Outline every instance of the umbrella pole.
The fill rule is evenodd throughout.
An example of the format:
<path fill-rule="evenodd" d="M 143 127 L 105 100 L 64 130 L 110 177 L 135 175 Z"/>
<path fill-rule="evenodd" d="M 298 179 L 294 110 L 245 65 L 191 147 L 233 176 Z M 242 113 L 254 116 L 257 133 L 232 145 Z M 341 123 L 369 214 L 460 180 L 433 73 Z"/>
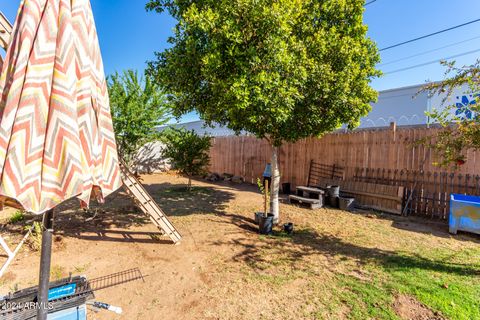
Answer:
<path fill-rule="evenodd" d="M 48 312 L 48 296 L 50 276 L 51 257 L 52 251 L 53 219 L 54 221 L 53 209 L 52 209 L 44 213 L 43 222 L 42 242 L 41 251 L 40 270 L 39 279 L 39 283 L 37 300 L 38 304 L 37 319 L 40 320 L 46 320 Z"/>

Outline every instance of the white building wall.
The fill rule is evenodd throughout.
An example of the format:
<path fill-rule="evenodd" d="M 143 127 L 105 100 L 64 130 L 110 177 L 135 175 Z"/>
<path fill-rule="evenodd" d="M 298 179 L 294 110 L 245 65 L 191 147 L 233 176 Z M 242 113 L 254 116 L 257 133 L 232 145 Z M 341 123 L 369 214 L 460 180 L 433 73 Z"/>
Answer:
<path fill-rule="evenodd" d="M 427 92 L 420 92 L 422 85 L 412 86 L 379 92 L 378 102 L 372 105 L 372 111 L 365 117 L 361 119 L 360 128 L 368 128 L 389 126 L 390 122 L 396 122 L 398 126 L 409 125 L 415 125 L 426 124 L 428 120 L 425 113 L 428 109 L 429 100 Z"/>

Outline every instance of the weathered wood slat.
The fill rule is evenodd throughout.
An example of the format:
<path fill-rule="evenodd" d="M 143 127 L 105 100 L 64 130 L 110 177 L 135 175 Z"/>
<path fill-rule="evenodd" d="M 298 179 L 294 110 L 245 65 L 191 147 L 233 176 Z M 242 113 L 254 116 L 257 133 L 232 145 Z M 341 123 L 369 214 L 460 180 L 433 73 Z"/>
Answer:
<path fill-rule="evenodd" d="M 361 130 L 346 133 L 342 132 L 332 133 L 318 139 L 314 138 L 305 139 L 295 143 L 286 143 L 280 149 L 281 182 L 290 182 L 292 189 L 299 185 L 317 186 L 317 181 L 309 181 L 309 171 L 313 160 L 312 172 L 323 178 L 332 177 L 332 169 L 334 168 L 333 176 L 339 180 L 351 180 L 357 182 L 365 182 L 404 187 L 403 196 L 406 213 L 444 219 L 448 218 L 450 193 L 467 193 L 480 196 L 480 152 L 469 150 L 467 154 L 467 165 L 459 167 L 453 174 L 433 165 L 436 160 L 433 152 L 427 148 L 414 144 L 415 140 L 436 134 L 440 129 L 421 126 L 400 128 L 393 126 L 385 129 Z M 266 164 L 270 162 L 271 148 L 267 141 L 250 136 L 241 137 L 216 137 L 211 152 L 211 162 L 210 171 L 220 173 L 226 172 L 244 177 L 246 181 L 254 182 L 261 176 Z M 390 205 L 388 199 L 377 200 L 378 205 Z M 241 150 L 242 156 L 231 150 Z"/>
<path fill-rule="evenodd" d="M 317 209 L 322 207 L 323 205 L 322 199 L 315 199 L 307 198 L 295 195 L 289 195 L 289 202 L 292 203 L 301 203 L 309 205 L 310 208 L 313 209 Z"/>
<path fill-rule="evenodd" d="M 167 217 L 158 205 L 152 198 L 135 176 L 130 172 L 125 164 L 121 162 L 120 166 L 122 178 L 126 191 L 131 196 L 142 211 L 149 217 L 153 224 L 157 226 L 162 231 L 176 244 L 179 243 L 182 238 L 180 234 Z"/>
<path fill-rule="evenodd" d="M 308 187 L 304 186 L 297 186 L 296 189 L 298 190 L 305 191 L 310 193 L 325 194 L 325 191 L 317 188 Z"/>
<path fill-rule="evenodd" d="M 402 204 L 404 189 L 402 186 L 395 186 L 366 182 L 362 182 L 350 180 L 321 179 L 321 185 L 336 185 L 340 186 L 340 193 L 354 196 L 359 204 L 363 206 L 367 206 L 373 208 L 396 214 L 401 214 L 402 210 Z"/>

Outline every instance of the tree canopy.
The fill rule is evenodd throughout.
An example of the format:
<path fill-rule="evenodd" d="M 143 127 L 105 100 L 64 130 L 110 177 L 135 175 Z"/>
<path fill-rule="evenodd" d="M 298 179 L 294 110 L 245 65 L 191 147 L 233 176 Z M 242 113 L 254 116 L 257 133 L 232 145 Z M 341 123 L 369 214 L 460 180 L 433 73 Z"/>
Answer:
<path fill-rule="evenodd" d="M 177 21 L 174 35 L 169 40 L 171 47 L 162 52 L 156 53 L 156 60 L 149 62 L 148 71 L 169 93 L 176 117 L 195 110 L 207 124 L 219 123 L 237 132 L 246 131 L 261 139 L 267 139 L 273 147 L 272 158 L 271 210 L 275 223 L 279 221 L 278 195 L 280 178 L 278 167 L 278 147 L 285 142 L 292 142 L 311 136 L 318 136 L 336 129 L 345 124 L 351 129 L 359 124 L 359 119 L 371 110 L 370 103 L 376 100 L 377 92 L 370 87 L 371 79 L 381 74 L 375 67 L 380 58 L 374 42 L 366 36 L 367 28 L 363 23 L 364 0 L 151 0 L 147 5 L 147 9 L 159 12 L 168 11 Z"/>
<path fill-rule="evenodd" d="M 254 134 L 259 138 L 267 138 L 274 146 L 311 136 L 318 136 L 346 124 L 351 128 L 358 125 L 359 119 L 370 111 L 370 102 L 375 101 L 378 94 L 369 85 L 372 78 L 381 74 L 374 68 L 379 59 L 375 43 L 366 36 L 367 28 L 363 23 L 364 0 L 188 0 L 152 0 L 147 5 L 147 9 L 159 12 L 167 11 L 178 21 L 174 36 L 169 39 L 172 47 L 156 54 L 156 60 L 150 62 L 148 71 L 171 95 L 175 115 L 179 116 L 194 110 L 209 124 L 217 122 L 237 132 L 244 130 Z"/>
<path fill-rule="evenodd" d="M 148 77 L 143 78 L 138 75 L 138 71 L 128 70 L 122 74 L 116 73 L 109 77 L 108 82 L 110 102 L 114 129 L 116 136 L 119 154 L 126 162 L 130 164 L 134 157 L 142 146 L 151 141 L 157 140 L 159 136 L 157 127 L 168 122 L 171 117 L 170 112 L 170 107 L 166 102 L 165 95 L 159 86 Z"/>

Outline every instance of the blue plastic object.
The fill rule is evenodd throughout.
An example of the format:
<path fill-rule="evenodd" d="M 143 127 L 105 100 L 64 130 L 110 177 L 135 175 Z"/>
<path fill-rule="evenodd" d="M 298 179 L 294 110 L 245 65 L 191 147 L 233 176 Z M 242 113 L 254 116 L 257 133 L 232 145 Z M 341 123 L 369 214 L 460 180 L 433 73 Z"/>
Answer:
<path fill-rule="evenodd" d="M 48 314 L 47 319 L 48 320 L 86 320 L 87 318 L 87 312 L 86 305 L 81 305 L 81 306 L 68 309 L 60 311 L 50 314 Z"/>
<path fill-rule="evenodd" d="M 463 195 L 457 194 L 452 194 L 450 204 L 449 231 L 450 233 L 455 234 L 459 231 L 465 231 L 473 233 L 480 234 L 480 197 L 476 196 Z"/>
<path fill-rule="evenodd" d="M 50 301 L 55 300 L 74 295 L 76 291 L 77 284 L 76 283 L 73 283 L 50 289 L 48 293 L 48 301 Z"/>
<path fill-rule="evenodd" d="M 267 163 L 263 173 L 262 176 L 265 178 L 271 178 L 272 175 L 271 170 L 271 164 L 269 163 Z"/>

